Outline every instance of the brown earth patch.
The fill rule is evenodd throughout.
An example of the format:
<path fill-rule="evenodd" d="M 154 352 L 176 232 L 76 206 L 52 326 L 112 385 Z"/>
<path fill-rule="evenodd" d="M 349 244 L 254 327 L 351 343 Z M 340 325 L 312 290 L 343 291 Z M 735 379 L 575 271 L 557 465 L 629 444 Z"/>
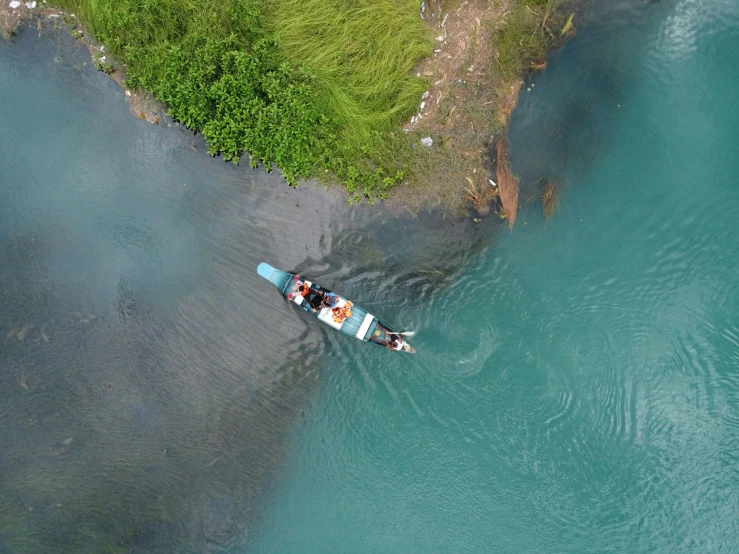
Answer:
<path fill-rule="evenodd" d="M 418 111 L 403 127 L 415 137 L 431 136 L 435 144 L 431 147 L 418 146 L 421 151 L 411 163 L 411 171 L 418 186 L 400 186 L 395 198 L 406 208 L 415 211 L 422 208 L 443 206 L 461 214 L 472 204 L 482 216 L 494 210 L 507 215 L 509 222 L 514 222 L 517 204 L 510 201 L 517 196 L 517 191 L 499 189 L 499 178 L 490 175 L 484 167 L 488 143 L 503 136 L 516 103 L 522 80 L 506 81 L 496 71 L 496 54 L 492 35 L 504 23 L 508 8 L 508 0 L 493 2 L 489 0 L 428 0 L 423 16 L 435 37 L 435 54 L 418 66 L 417 75 L 429 79 L 429 88 Z M 518 183 L 515 179 L 506 181 L 509 189 Z"/>
<path fill-rule="evenodd" d="M 17 28 L 21 20 L 30 10 L 26 7 L 24 2 L 20 2 L 20 6 L 16 8 L 10 8 L 10 0 L 0 0 L 0 35 L 6 39 L 10 38 Z"/>

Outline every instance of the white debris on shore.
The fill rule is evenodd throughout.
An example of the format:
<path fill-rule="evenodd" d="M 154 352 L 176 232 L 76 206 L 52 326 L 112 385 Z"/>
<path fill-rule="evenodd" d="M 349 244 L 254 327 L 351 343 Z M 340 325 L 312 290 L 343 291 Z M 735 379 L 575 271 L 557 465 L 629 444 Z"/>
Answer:
<path fill-rule="evenodd" d="M 421 139 L 421 144 L 427 147 L 431 147 L 433 145 L 433 141 L 431 137 L 425 137 Z"/>
<path fill-rule="evenodd" d="M 20 7 L 21 6 L 21 2 L 17 0 L 13 0 L 9 3 L 9 7 L 14 10 Z"/>
<path fill-rule="evenodd" d="M 421 102 L 420 104 L 419 111 L 416 115 L 412 116 L 410 121 L 411 125 L 414 125 L 423 118 L 423 111 L 426 106 L 426 101 L 430 95 L 430 91 L 425 91 L 422 96 Z"/>
<path fill-rule="evenodd" d="M 33 1 L 27 2 L 25 2 L 25 5 L 27 9 L 32 9 L 36 8 L 37 4 L 38 3 L 34 0 Z"/>

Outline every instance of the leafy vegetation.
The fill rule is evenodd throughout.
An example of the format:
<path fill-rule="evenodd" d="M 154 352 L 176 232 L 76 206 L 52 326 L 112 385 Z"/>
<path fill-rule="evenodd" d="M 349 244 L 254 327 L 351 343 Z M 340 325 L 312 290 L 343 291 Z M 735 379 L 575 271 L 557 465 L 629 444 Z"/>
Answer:
<path fill-rule="evenodd" d="M 62 6 L 74 11 L 116 58 L 126 64 L 130 86 L 146 88 L 164 102 L 172 116 L 193 130 L 202 131 L 213 154 L 238 162 L 246 151 L 252 164 L 279 165 L 290 185 L 307 177 L 337 178 L 346 184 L 353 200 L 384 198 L 392 186 L 404 178 L 403 163 L 410 151 L 410 142 L 398 132 L 401 121 L 416 111 L 426 84 L 412 75 L 413 66 L 433 48 L 414 0 L 231 0 L 193 2 L 189 0 L 57 0 Z"/>
<path fill-rule="evenodd" d="M 132 72 L 131 81 L 148 89 L 167 105 L 173 117 L 193 129 L 201 130 L 208 142 L 211 154 L 223 154 L 225 159 L 238 162 L 245 151 L 250 152 L 252 165 L 262 162 L 267 164 L 276 163 L 283 171 L 288 181 L 294 185 L 297 179 L 313 176 L 321 166 L 331 165 L 330 155 L 336 144 L 332 122 L 316 108 L 314 96 L 306 77 L 278 58 L 273 44 L 267 39 L 261 39 L 248 51 L 242 50 L 233 38 L 218 40 L 192 36 L 175 46 L 166 45 L 161 53 L 155 50 L 147 54 L 147 72 Z"/>

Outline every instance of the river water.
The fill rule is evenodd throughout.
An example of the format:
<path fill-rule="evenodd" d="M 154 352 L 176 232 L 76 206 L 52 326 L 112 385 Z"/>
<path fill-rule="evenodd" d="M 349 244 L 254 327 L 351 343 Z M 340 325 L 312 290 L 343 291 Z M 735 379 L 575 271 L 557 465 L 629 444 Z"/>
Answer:
<path fill-rule="evenodd" d="M 512 233 L 492 220 L 460 223 L 431 216 L 395 217 L 381 207 L 348 207 L 337 192 L 307 184 L 293 192 L 275 175 L 236 167 L 205 156 L 199 139 L 175 125 L 150 126 L 129 116 L 123 94 L 107 77 L 84 64 L 90 56 L 65 35 L 26 31 L 12 44 L 0 43 L 0 493 L 0 552 L 250 552 L 735 552 L 739 547 L 739 284 L 739 193 L 732 179 L 739 173 L 739 71 L 730 54 L 739 50 L 739 8 L 733 0 L 596 3 L 577 37 L 525 88 L 511 125 L 512 161 L 527 198 L 539 177 L 550 177 L 562 188 L 558 210 L 548 222 L 535 202 L 523 207 Z M 356 300 L 394 325 L 417 330 L 415 356 L 394 354 L 339 335 L 294 312 L 255 271 L 259 261 L 302 272 Z"/>

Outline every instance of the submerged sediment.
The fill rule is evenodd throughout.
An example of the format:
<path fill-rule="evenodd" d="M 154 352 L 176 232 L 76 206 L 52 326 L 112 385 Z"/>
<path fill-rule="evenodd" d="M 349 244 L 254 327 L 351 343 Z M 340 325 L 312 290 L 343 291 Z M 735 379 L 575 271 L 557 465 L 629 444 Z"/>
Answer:
<path fill-rule="evenodd" d="M 35 21 L 35 27 L 39 35 L 43 32 L 62 28 L 70 32 L 90 52 L 91 58 L 90 62 L 100 70 L 108 74 L 125 92 L 131 114 L 143 120 L 153 124 L 159 123 L 166 113 L 165 106 L 150 93 L 142 89 L 133 89 L 126 86 L 126 67 L 108 54 L 104 45 L 100 43 L 86 30 L 82 27 L 75 14 L 66 12 L 58 8 L 40 4 L 34 1 L 22 3 L 16 0 L 5 5 L 5 0 L 0 0 L 0 36 L 10 40 L 24 22 Z"/>

